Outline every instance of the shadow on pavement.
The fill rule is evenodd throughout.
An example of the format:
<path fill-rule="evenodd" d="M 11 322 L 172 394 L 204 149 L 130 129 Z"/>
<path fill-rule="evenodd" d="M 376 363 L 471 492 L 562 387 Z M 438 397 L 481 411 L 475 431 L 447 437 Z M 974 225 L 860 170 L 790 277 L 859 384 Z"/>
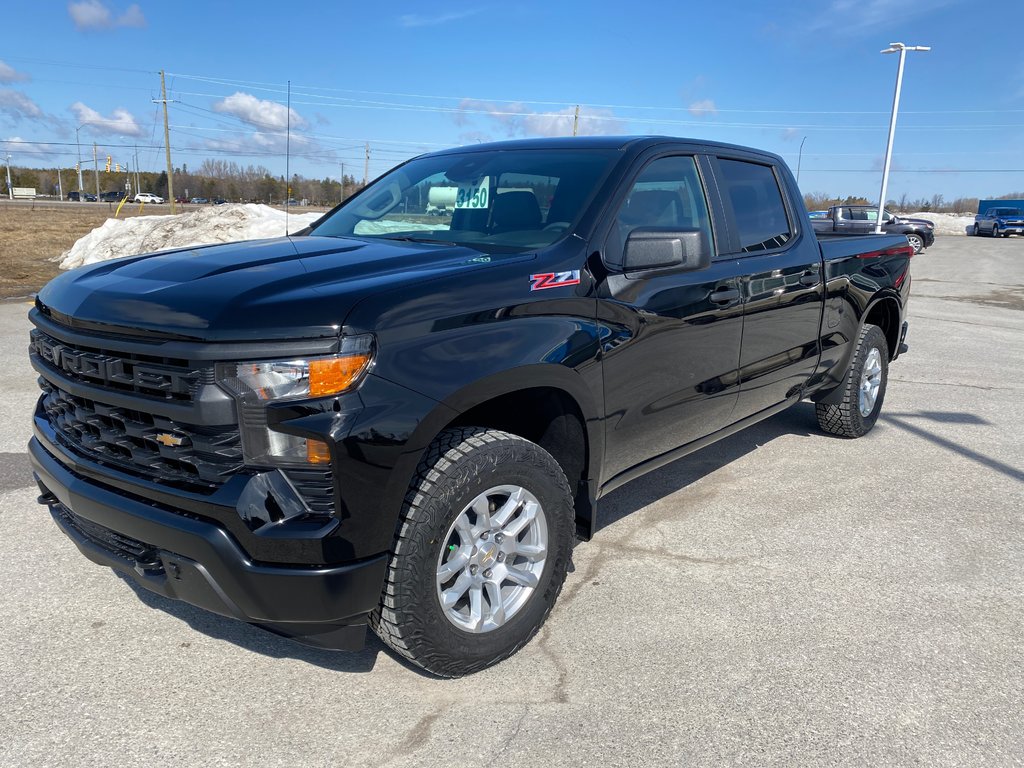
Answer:
<path fill-rule="evenodd" d="M 880 416 L 880 420 L 984 466 L 1019 482 L 1024 482 L 1024 470 L 1010 465 L 961 445 L 911 422 L 911 420 L 921 420 L 942 423 L 977 425 L 985 425 L 990 423 L 973 414 L 957 412 L 934 412 L 923 411 L 904 413 L 884 413 Z"/>
<path fill-rule="evenodd" d="M 819 429 L 813 403 L 802 402 L 770 418 L 636 479 L 617 489 L 601 499 L 598 514 L 599 530 L 607 527 L 629 515 L 695 482 L 783 435 L 809 436 L 844 439 L 826 434 Z"/>
<path fill-rule="evenodd" d="M 166 613 L 186 623 L 193 629 L 212 638 L 228 642 L 250 651 L 273 658 L 291 658 L 337 672 L 354 673 L 364 673 L 373 670 L 379 652 L 390 652 L 372 632 L 368 630 L 365 649 L 357 652 L 333 651 L 308 647 L 250 624 L 206 611 L 181 601 L 172 600 L 151 592 L 135 583 L 130 577 L 115 571 L 118 577 L 134 591 L 139 600 L 149 607 Z M 391 654 L 393 658 L 419 673 L 423 672 Z"/>

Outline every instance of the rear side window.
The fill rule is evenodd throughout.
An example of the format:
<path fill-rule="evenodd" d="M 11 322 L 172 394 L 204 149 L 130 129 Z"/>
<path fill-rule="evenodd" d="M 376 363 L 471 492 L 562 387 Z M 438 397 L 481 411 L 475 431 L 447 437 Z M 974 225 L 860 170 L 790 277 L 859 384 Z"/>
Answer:
<path fill-rule="evenodd" d="M 731 204 L 740 242 L 740 251 L 748 253 L 776 249 L 785 245 L 793 236 L 780 189 L 773 170 L 770 166 L 730 159 L 718 159 L 726 200 Z"/>

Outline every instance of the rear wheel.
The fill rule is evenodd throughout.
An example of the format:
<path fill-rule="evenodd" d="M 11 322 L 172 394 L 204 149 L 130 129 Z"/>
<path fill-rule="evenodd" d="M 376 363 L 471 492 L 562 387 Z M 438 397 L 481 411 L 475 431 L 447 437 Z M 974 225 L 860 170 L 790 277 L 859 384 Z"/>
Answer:
<path fill-rule="evenodd" d="M 501 431 L 470 427 L 444 431 L 431 446 L 408 493 L 393 546 L 380 605 L 371 618 L 371 626 L 388 646 L 411 662 L 441 677 L 455 677 L 482 670 L 514 654 L 537 632 L 551 610 L 565 580 L 574 536 L 574 514 L 569 484 L 562 469 L 546 451 L 523 438 Z"/>
<path fill-rule="evenodd" d="M 841 387 L 844 399 L 838 404 L 816 403 L 816 413 L 819 425 L 824 431 L 843 437 L 856 438 L 866 434 L 873 428 L 880 412 L 886 391 L 888 364 L 888 347 L 883 331 L 876 325 L 865 325 L 861 332 L 856 350 Z"/>
<path fill-rule="evenodd" d="M 980 232 L 979 227 L 977 223 L 976 222 L 973 226 L 973 235 L 975 236 L 979 236 Z"/>

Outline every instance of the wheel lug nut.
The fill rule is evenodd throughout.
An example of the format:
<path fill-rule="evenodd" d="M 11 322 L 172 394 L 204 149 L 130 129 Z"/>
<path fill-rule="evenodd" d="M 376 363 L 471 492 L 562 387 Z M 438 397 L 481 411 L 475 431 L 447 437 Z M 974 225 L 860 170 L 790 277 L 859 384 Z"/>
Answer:
<path fill-rule="evenodd" d="M 494 539 L 497 544 L 501 544 L 504 540 L 504 535 L 500 533 L 496 533 L 498 534 L 495 534 L 495 539 Z"/>
<path fill-rule="evenodd" d="M 500 562 L 504 562 L 505 558 L 505 553 L 501 552 L 500 551 L 497 555 L 497 561 Z"/>
<path fill-rule="evenodd" d="M 491 569 L 486 569 L 483 573 L 484 578 L 488 578 L 488 579 L 492 577 L 493 573 Z"/>
<path fill-rule="evenodd" d="M 483 540 L 487 540 L 489 537 L 489 532 L 485 531 L 480 534 L 480 538 Z"/>
<path fill-rule="evenodd" d="M 471 565 L 469 570 L 470 570 L 471 575 L 476 575 L 479 569 L 480 568 L 476 565 Z"/>

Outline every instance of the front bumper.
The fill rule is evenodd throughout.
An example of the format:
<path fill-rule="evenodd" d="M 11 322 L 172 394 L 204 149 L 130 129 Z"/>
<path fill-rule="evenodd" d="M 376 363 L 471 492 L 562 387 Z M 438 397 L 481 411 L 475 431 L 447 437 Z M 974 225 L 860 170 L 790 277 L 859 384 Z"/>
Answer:
<path fill-rule="evenodd" d="M 252 561 L 228 531 L 215 523 L 168 509 L 92 481 L 65 467 L 36 437 L 29 444 L 30 460 L 41 490 L 40 502 L 47 504 L 57 525 L 89 559 L 119 571 L 150 591 L 284 634 L 310 645 L 347 650 L 362 648 L 368 614 L 376 607 L 386 568 L 386 554 L 339 566 L 302 566 L 270 565 Z"/>

